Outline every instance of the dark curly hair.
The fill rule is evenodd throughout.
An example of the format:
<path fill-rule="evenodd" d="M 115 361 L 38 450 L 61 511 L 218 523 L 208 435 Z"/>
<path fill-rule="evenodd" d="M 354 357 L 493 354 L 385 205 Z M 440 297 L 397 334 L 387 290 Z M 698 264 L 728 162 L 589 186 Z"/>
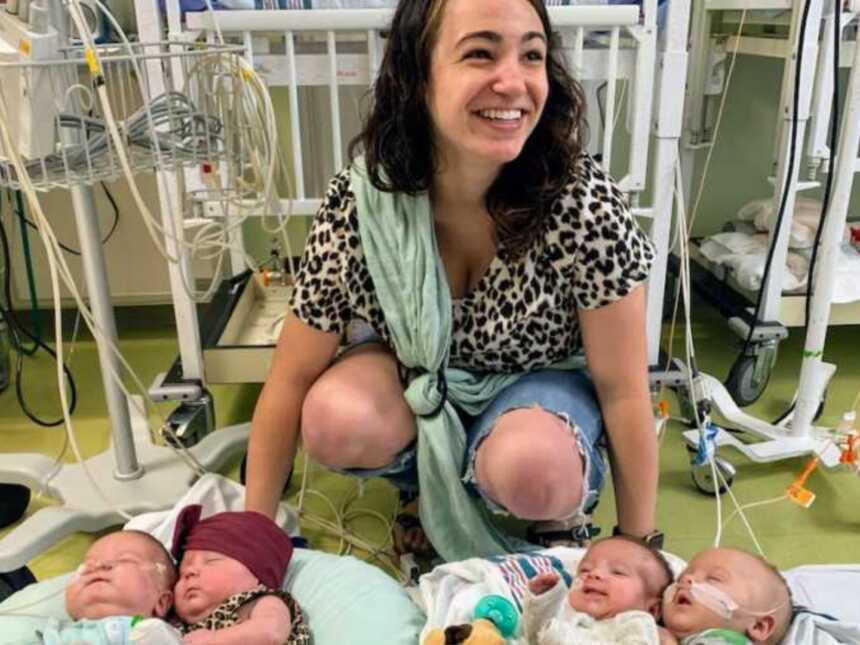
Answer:
<path fill-rule="evenodd" d="M 363 152 L 370 180 L 377 189 L 388 192 L 419 193 L 430 189 L 435 171 L 435 153 L 431 119 L 426 100 L 430 79 L 431 55 L 437 40 L 446 0 L 400 0 L 392 20 L 387 48 L 372 93 L 372 106 L 363 130 L 349 145 L 350 159 Z M 585 140 L 584 97 L 581 87 L 566 70 L 562 56 L 560 38 L 552 30 L 543 0 L 527 0 L 537 12 L 547 36 L 547 68 L 549 92 L 541 118 L 516 159 L 504 165 L 486 194 L 486 206 L 495 224 L 500 251 L 516 257 L 521 256 L 538 233 L 552 203 L 569 181 Z"/>

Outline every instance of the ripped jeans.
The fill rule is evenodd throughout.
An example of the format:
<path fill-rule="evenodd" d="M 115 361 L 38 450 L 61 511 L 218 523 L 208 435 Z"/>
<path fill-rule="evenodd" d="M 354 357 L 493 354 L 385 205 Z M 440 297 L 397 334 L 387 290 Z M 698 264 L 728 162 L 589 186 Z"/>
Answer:
<path fill-rule="evenodd" d="M 604 440 L 604 426 L 595 391 L 590 378 L 584 370 L 568 371 L 548 369 L 528 373 L 500 392 L 482 413 L 474 417 L 460 413 L 466 432 L 466 449 L 462 473 L 462 480 L 470 494 L 483 499 L 489 509 L 499 514 L 510 514 L 479 490 L 475 474 L 475 458 L 481 442 L 490 434 L 501 415 L 512 410 L 537 406 L 568 421 L 576 437 L 584 468 L 583 481 L 584 490 L 579 508 L 571 517 L 592 512 L 597 504 L 606 469 L 603 452 Z M 348 469 L 343 472 L 362 477 L 384 476 L 402 491 L 417 492 L 418 486 L 416 448 L 414 444 L 398 455 L 393 462 L 381 468 L 371 469 Z"/>

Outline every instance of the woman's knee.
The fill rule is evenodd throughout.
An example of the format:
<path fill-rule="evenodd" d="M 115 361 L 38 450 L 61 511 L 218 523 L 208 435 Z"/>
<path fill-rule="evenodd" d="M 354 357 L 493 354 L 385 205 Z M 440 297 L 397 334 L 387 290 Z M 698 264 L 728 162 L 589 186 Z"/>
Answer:
<path fill-rule="evenodd" d="M 481 443 L 476 456 L 476 475 L 479 488 L 495 502 L 519 518 L 531 520 L 546 520 L 567 518 L 579 508 L 584 493 L 583 460 L 574 434 L 568 421 L 541 408 L 521 408 L 502 415 L 487 438 Z"/>
<path fill-rule="evenodd" d="M 389 463 L 410 444 L 415 435 L 414 421 L 400 391 L 389 392 L 383 387 L 374 388 L 372 379 L 362 381 L 325 374 L 309 389 L 302 406 L 301 430 L 304 449 L 313 459 L 326 466 L 336 468 L 381 468 Z"/>

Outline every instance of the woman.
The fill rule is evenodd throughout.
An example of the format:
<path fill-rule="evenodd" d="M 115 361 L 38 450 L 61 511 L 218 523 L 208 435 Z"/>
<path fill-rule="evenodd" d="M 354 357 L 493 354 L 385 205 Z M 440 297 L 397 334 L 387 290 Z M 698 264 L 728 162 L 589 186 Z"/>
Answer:
<path fill-rule="evenodd" d="M 479 373 L 525 373 L 477 414 L 460 414 L 467 434 L 462 483 L 491 510 L 536 522 L 536 534 L 568 535 L 596 504 L 604 469 L 600 446 L 606 426 L 618 509 L 618 532 L 641 538 L 653 535 L 657 479 L 657 448 L 647 380 L 644 285 L 654 251 L 629 214 L 619 190 L 583 150 L 583 93 L 565 70 L 542 0 L 401 0 L 395 13 L 369 119 L 350 151 L 363 150 L 369 189 L 380 194 L 428 199 L 436 248 L 450 290 L 452 330 L 446 364 Z M 327 467 L 366 476 L 385 475 L 404 491 L 415 492 L 416 416 L 403 394 L 414 374 L 401 368 L 368 265 L 350 170 L 334 178 L 308 238 L 291 305 L 253 420 L 248 457 L 247 508 L 272 515 L 294 458 L 299 433 L 308 455 Z M 589 372 L 547 370 L 579 349 L 584 349 Z M 427 546 L 417 531 L 404 535 L 412 547 Z"/>

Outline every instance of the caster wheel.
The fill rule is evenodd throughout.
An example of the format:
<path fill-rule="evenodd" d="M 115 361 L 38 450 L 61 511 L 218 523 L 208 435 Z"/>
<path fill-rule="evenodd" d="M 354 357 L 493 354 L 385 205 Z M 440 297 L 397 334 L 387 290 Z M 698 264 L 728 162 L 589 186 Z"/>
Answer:
<path fill-rule="evenodd" d="M 714 481 L 714 475 L 710 463 L 702 465 L 691 465 L 691 474 L 693 482 L 696 487 L 701 493 L 711 496 L 721 495 L 725 493 L 732 484 L 736 474 L 736 470 L 732 464 L 718 455 L 714 460 L 716 469 L 719 473 L 718 477 L 718 481 Z"/>
<path fill-rule="evenodd" d="M 5 573 L 0 573 L 0 603 L 18 591 L 31 584 L 37 582 L 31 571 L 26 566 L 19 569 Z"/>
<path fill-rule="evenodd" d="M 243 457 L 241 462 L 239 475 L 240 483 L 244 486 L 246 482 L 247 452 Z M 293 475 L 294 469 L 291 469 L 284 486 L 283 492 L 286 493 L 291 483 Z"/>
<path fill-rule="evenodd" d="M 25 486 L 14 484 L 0 484 L 0 528 L 8 526 L 16 522 L 23 516 L 30 501 L 31 494 L 30 489 Z"/>
<path fill-rule="evenodd" d="M 770 376 L 771 370 L 769 365 L 765 372 L 760 375 L 756 373 L 756 365 L 757 361 L 756 356 L 740 355 L 733 365 L 725 383 L 726 388 L 732 396 L 738 406 L 743 407 L 750 405 L 756 401 L 766 389 Z"/>

